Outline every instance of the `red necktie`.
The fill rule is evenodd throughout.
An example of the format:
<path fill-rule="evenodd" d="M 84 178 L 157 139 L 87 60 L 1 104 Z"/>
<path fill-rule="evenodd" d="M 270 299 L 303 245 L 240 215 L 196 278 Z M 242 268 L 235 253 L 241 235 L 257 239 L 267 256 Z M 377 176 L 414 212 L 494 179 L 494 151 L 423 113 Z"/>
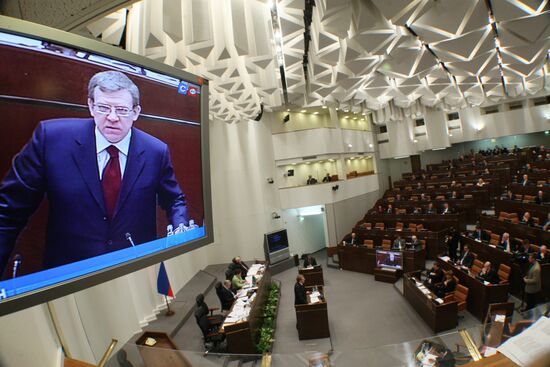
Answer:
<path fill-rule="evenodd" d="M 119 150 L 114 146 L 112 145 L 107 148 L 110 158 L 103 172 L 102 185 L 106 208 L 108 217 L 112 220 L 119 195 L 121 184 L 121 175 L 119 159 Z"/>

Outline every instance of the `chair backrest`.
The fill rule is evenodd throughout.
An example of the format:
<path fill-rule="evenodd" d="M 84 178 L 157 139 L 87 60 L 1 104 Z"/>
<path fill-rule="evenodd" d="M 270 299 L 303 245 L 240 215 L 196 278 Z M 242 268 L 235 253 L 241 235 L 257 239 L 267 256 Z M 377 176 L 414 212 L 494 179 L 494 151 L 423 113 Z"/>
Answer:
<path fill-rule="evenodd" d="M 419 231 L 423 230 L 424 229 L 423 224 L 419 224 L 416 226 L 416 230 Z"/>
<path fill-rule="evenodd" d="M 234 273 L 233 275 L 233 270 L 230 268 L 228 268 L 225 272 L 226 279 L 228 280 L 232 280 Z"/>
<path fill-rule="evenodd" d="M 421 245 L 422 249 L 426 249 L 426 240 L 420 240 Z"/>
<path fill-rule="evenodd" d="M 491 244 L 489 245 L 498 246 L 499 244 L 499 240 L 497 239 L 491 238 L 489 242 Z"/>
<path fill-rule="evenodd" d="M 508 215 L 510 214 L 506 213 L 508 212 L 500 211 L 498 218 L 498 220 L 503 221 L 508 219 Z"/>
<path fill-rule="evenodd" d="M 440 185 L 440 188 L 445 189 L 449 188 L 448 187 L 448 185 Z"/>
<path fill-rule="evenodd" d="M 404 224 L 401 222 L 397 222 L 395 228 L 398 230 L 402 230 L 404 228 Z"/>
<path fill-rule="evenodd" d="M 511 267 L 501 263 L 498 270 L 498 275 L 500 279 L 501 283 L 504 282 L 508 282 L 510 276 L 511 268 Z"/>
<path fill-rule="evenodd" d="M 445 196 L 443 195 L 439 195 L 435 197 L 435 200 L 445 200 Z"/>
<path fill-rule="evenodd" d="M 546 183 L 546 181 L 544 180 L 538 180 L 537 183 L 537 185 L 545 185 Z"/>
<path fill-rule="evenodd" d="M 414 223 L 409 223 L 408 228 L 411 230 L 416 231 L 417 227 L 418 226 Z"/>
<path fill-rule="evenodd" d="M 523 196 L 522 194 L 514 194 L 514 198 L 517 200 L 522 200 Z"/>
<path fill-rule="evenodd" d="M 475 259 L 472 266 L 471 270 L 474 275 L 478 275 L 483 267 L 483 263 L 480 260 L 476 259 Z"/>
<path fill-rule="evenodd" d="M 391 240 L 383 239 L 382 244 L 383 249 L 386 250 L 390 250 L 391 248 Z"/>
<path fill-rule="evenodd" d="M 387 197 L 387 201 L 392 203 L 396 200 L 395 199 L 394 197 Z"/>
<path fill-rule="evenodd" d="M 530 203 L 535 201 L 535 196 L 528 195 L 524 195 L 523 200 L 524 203 Z"/>
<path fill-rule="evenodd" d="M 436 187 L 433 185 L 427 185 L 426 188 L 429 189 L 433 189 Z"/>
<path fill-rule="evenodd" d="M 379 229 L 384 230 L 385 226 L 384 223 L 380 222 L 378 222 L 375 224 L 375 228 Z"/>
<path fill-rule="evenodd" d="M 473 197 L 473 195 L 471 194 L 465 194 L 464 197 L 464 199 L 472 199 Z"/>
<path fill-rule="evenodd" d="M 457 284 L 455 289 L 454 296 L 455 300 L 460 303 L 464 302 L 468 302 L 467 301 L 469 290 L 468 288 L 460 284 Z"/>
<path fill-rule="evenodd" d="M 538 225 L 539 225 L 540 221 L 538 217 L 532 217 L 535 224 Z"/>
<path fill-rule="evenodd" d="M 366 239 L 365 241 L 364 239 L 364 245 L 368 248 L 372 249 L 374 246 L 373 240 Z"/>
<path fill-rule="evenodd" d="M 465 183 L 465 187 L 471 187 L 475 184 L 472 183 Z"/>
<path fill-rule="evenodd" d="M 501 240 L 500 239 L 500 235 L 492 233 L 490 236 L 491 240 L 493 240 L 493 239 L 497 241 Z"/>
<path fill-rule="evenodd" d="M 415 195 L 414 195 L 410 197 L 410 200 L 413 201 L 418 201 L 419 197 Z"/>

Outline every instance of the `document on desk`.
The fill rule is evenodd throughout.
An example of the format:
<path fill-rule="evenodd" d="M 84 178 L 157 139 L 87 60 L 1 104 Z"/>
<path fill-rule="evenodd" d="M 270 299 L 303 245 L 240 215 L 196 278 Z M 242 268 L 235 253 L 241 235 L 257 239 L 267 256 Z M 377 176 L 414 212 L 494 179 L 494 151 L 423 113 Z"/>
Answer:
<path fill-rule="evenodd" d="M 449 262 L 450 261 L 450 257 L 446 256 L 442 256 L 441 259 L 442 260 L 446 262 Z"/>
<path fill-rule="evenodd" d="M 262 264 L 254 264 L 252 265 L 251 265 L 247 273 L 247 275 L 252 276 L 254 276 L 262 269 L 264 265 Z"/>
<path fill-rule="evenodd" d="M 550 338 L 550 319 L 543 316 L 530 327 L 522 332 L 522 333 L 511 338 L 501 345 L 497 350 L 517 364 L 521 366 L 526 366 L 530 365 L 535 361 L 539 361 L 550 352 L 550 343 L 547 342 Z"/>

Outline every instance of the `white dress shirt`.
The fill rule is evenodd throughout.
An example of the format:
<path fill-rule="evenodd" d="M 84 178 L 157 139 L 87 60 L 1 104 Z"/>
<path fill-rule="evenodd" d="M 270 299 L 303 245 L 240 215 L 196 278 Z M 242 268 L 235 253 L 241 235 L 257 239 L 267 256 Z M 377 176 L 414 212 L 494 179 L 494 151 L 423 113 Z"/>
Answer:
<path fill-rule="evenodd" d="M 95 129 L 95 137 L 96 145 L 97 159 L 99 174 L 99 179 L 102 179 L 103 172 L 109 160 L 110 156 L 106 149 L 113 144 L 119 151 L 119 161 L 121 173 L 121 178 L 123 178 L 128 154 L 131 137 L 131 129 L 128 133 L 122 140 L 114 144 L 108 141 L 101 133 L 97 127 Z"/>

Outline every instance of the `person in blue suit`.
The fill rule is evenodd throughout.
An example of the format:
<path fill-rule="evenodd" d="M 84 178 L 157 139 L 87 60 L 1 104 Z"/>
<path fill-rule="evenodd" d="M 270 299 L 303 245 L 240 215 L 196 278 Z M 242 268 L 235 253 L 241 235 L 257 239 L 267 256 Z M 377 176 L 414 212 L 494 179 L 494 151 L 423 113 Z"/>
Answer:
<path fill-rule="evenodd" d="M 92 118 L 81 119 L 71 118 L 42 121 L 37 127 L 31 139 L 13 160 L 11 168 L 0 185 L 0 274 L 4 271 L 18 235 L 46 195 L 49 202 L 49 210 L 44 259 L 44 269 L 85 259 L 131 246 L 125 235 L 130 233 L 135 245 L 156 239 L 156 208 L 158 202 L 173 226 L 188 225 L 186 199 L 176 179 L 168 147 L 165 143 L 133 126 L 141 111 L 138 87 L 124 74 L 117 71 L 104 71 L 94 75 L 89 82 L 87 103 Z"/>

